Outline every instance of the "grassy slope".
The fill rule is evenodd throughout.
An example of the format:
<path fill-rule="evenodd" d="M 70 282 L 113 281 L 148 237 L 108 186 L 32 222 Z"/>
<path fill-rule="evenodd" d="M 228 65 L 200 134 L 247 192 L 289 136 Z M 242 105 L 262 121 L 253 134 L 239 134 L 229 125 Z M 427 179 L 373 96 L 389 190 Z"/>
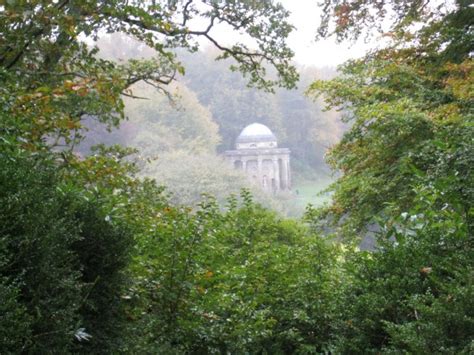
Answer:
<path fill-rule="evenodd" d="M 320 206 L 330 201 L 330 194 L 322 192 L 335 180 L 330 176 L 326 175 L 322 175 L 312 179 L 297 179 L 293 185 L 291 194 L 281 201 L 285 205 L 289 217 L 301 217 L 304 212 L 307 205 L 311 204 L 314 206 Z"/>

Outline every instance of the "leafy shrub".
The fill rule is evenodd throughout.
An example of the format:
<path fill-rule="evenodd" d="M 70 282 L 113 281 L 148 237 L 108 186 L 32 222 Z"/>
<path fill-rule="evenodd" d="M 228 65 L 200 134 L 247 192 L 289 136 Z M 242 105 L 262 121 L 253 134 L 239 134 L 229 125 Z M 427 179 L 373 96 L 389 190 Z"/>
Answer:
<path fill-rule="evenodd" d="M 326 344 L 331 332 L 331 318 L 335 312 L 333 299 L 337 298 L 337 283 L 336 248 L 331 247 L 296 222 L 282 220 L 274 213 L 254 204 L 249 194 L 244 193 L 242 206 L 238 208 L 236 200 L 230 199 L 228 211 L 220 211 L 214 200 L 204 201 L 196 212 L 184 208 L 160 207 L 155 213 L 159 218 L 152 219 L 140 241 L 140 252 L 134 268 L 136 282 L 128 296 L 142 307 L 135 312 L 137 337 L 142 339 L 140 351 L 185 353 L 260 352 L 287 352 L 322 349 Z"/>
<path fill-rule="evenodd" d="M 20 155 L 13 155 L 3 152 L 0 156 L 1 163 L 0 176 L 0 240 L 2 293 L 6 296 L 1 302 L 8 308 L 7 317 L 1 319 L 0 326 L 4 334 L 14 333 L 15 336 L 3 339 L 11 350 L 41 353 L 49 349 L 56 349 L 60 352 L 67 352 L 71 345 L 80 319 L 78 312 L 81 302 L 80 266 L 71 246 L 80 239 L 79 228 L 73 216 L 69 211 L 72 201 L 72 195 L 62 193 L 58 187 L 52 163 L 42 166 L 33 160 Z M 11 329 L 11 320 L 17 329 Z M 24 332 L 24 336 L 19 336 L 20 330 Z"/>
<path fill-rule="evenodd" d="M 2 297 L 2 316 L 0 322 L 0 338 L 3 352 L 17 352 L 46 353 L 52 351 L 60 353 L 79 351 L 85 346 L 88 352 L 99 352 L 116 347 L 116 343 L 121 337 L 119 330 L 123 316 L 119 299 L 124 279 L 122 272 L 127 265 L 130 253 L 131 235 L 126 228 L 108 222 L 105 218 L 106 209 L 100 199 L 86 199 L 82 189 L 60 180 L 55 162 L 51 159 L 52 155 L 27 155 L 10 147 L 0 152 L 0 265 L 0 293 Z"/>
<path fill-rule="evenodd" d="M 347 353 L 396 353 L 403 351 L 410 353 L 472 353 L 474 328 L 474 247 L 468 224 L 464 218 L 464 210 L 447 203 L 442 210 L 435 208 L 439 198 L 446 199 L 439 189 L 433 188 L 428 191 L 418 191 L 417 201 L 412 210 L 403 214 L 379 236 L 379 250 L 374 253 L 356 253 L 346 266 L 352 281 L 347 284 L 344 303 L 346 311 L 341 318 L 336 338 L 338 352 Z"/>

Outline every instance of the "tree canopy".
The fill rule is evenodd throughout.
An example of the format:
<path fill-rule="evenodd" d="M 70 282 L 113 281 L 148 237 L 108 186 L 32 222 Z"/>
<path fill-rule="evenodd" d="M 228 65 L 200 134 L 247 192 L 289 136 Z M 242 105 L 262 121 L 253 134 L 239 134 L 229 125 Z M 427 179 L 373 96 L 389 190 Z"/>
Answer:
<path fill-rule="evenodd" d="M 365 226 L 376 217 L 395 216 L 408 210 L 416 197 L 421 186 L 446 190 L 439 202 L 440 209 L 445 203 L 451 208 L 464 210 L 465 223 L 472 225 L 472 170 L 468 168 L 472 163 L 472 141 L 473 97 L 472 82 L 473 8 L 464 0 L 434 8 L 429 2 L 401 2 L 392 2 L 397 17 L 390 30 L 391 40 L 386 47 L 372 52 L 362 59 L 351 61 L 341 67 L 341 76 L 329 82 L 317 81 L 311 86 L 310 93 L 323 93 L 329 106 L 345 110 L 347 120 L 352 122 L 352 128 L 329 154 L 329 161 L 344 175 L 335 186 L 335 197 L 331 212 L 340 217 L 349 212 L 358 228 Z M 373 7 L 377 7 L 382 15 L 387 13 L 389 4 L 368 1 L 352 7 L 327 0 L 326 5 L 335 12 L 336 33 L 340 36 L 357 33 L 366 22 L 374 21 Z M 322 34 L 329 34 L 330 25 L 323 23 Z M 413 26 L 421 21 L 425 22 L 420 26 Z"/>
<path fill-rule="evenodd" d="M 85 115 L 92 116 L 101 121 L 115 126 L 123 115 L 122 95 L 133 95 L 129 89 L 132 84 L 143 81 L 161 90 L 172 81 L 176 73 L 185 71 L 171 49 L 180 47 L 193 51 L 198 47 L 198 38 L 204 38 L 218 48 L 220 58 L 233 58 L 235 62 L 234 68 L 247 76 L 251 85 L 268 89 L 275 85 L 293 87 L 298 75 L 289 62 L 293 54 L 284 41 L 292 29 L 286 20 L 288 13 L 281 5 L 270 2 L 196 2 L 88 1 L 38 1 L 27 2 L 7 1 L 0 12 L 0 64 L 2 79 L 2 107 L 19 120 L 18 127 L 23 127 L 25 141 L 34 142 L 47 136 L 54 143 L 68 144 L 76 138 L 80 138 L 81 118 Z M 97 39 L 101 33 L 121 32 L 132 36 L 156 51 L 155 58 L 146 60 L 133 60 L 120 64 L 96 57 L 97 49 L 90 45 L 90 39 Z M 216 23 L 225 23 L 234 30 L 240 30 L 256 43 L 256 51 L 241 43 L 226 47 L 214 39 L 212 30 Z M 274 68 L 277 79 L 271 79 L 266 74 L 266 62 Z M 202 28 L 194 28 L 195 19 L 200 19 L 207 24 Z"/>
<path fill-rule="evenodd" d="M 467 1 L 442 2 L 420 1 L 369 1 L 346 2 L 326 0 L 319 36 L 335 35 L 339 40 L 376 35 L 373 24 L 386 39 L 384 47 L 372 51 L 361 59 L 349 61 L 338 69 L 342 75 L 330 81 L 317 81 L 310 86 L 309 94 L 324 96 L 328 107 L 342 109 L 351 127 L 341 140 L 329 153 L 328 160 L 342 175 L 334 185 L 333 203 L 326 209 L 307 216 L 314 222 L 333 221 L 338 235 L 343 238 L 361 238 L 370 227 L 378 227 L 376 253 L 355 253 L 343 268 L 352 280 L 347 283 L 343 304 L 350 305 L 336 332 L 335 348 L 341 353 L 391 353 L 395 352 L 424 353 L 432 352 L 469 353 L 473 350 L 472 336 L 474 329 L 471 297 L 472 293 L 473 257 L 474 178 L 472 172 L 474 153 L 472 63 L 474 7 Z M 392 21 L 382 22 L 387 17 L 392 17 Z"/>

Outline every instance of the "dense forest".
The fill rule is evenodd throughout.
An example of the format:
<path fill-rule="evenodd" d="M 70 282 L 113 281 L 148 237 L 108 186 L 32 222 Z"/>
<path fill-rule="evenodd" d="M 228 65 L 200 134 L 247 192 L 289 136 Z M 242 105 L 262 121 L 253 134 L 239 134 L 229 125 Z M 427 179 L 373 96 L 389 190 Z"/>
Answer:
<path fill-rule="evenodd" d="M 469 354 L 474 352 L 474 212 L 473 35 L 474 9 L 469 1 L 352 1 L 322 0 L 319 27 L 314 29 L 316 38 L 340 41 L 377 40 L 381 46 L 334 69 L 297 66 L 287 40 L 294 27 L 284 6 L 274 1 L 166 1 L 12 0 L 0 4 L 0 353 L 10 354 L 125 353 L 176 354 L 301 354 L 430 353 Z M 242 127 L 256 121 L 269 125 L 282 145 L 292 149 L 292 167 L 300 181 L 316 181 L 331 168 L 335 177 L 328 205 L 307 207 L 301 218 L 286 218 L 284 203 L 248 185 L 244 176 L 224 164 L 219 154 L 231 147 Z M 224 25 L 246 40 L 236 37 L 224 43 L 212 32 Z M 373 251 L 363 251 L 357 246 L 369 232 L 377 240 Z"/>

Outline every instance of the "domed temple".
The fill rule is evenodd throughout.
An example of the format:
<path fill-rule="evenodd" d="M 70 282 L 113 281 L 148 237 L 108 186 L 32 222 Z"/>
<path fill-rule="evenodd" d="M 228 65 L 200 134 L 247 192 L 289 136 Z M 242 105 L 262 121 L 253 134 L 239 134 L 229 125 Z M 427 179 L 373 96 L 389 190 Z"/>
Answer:
<path fill-rule="evenodd" d="M 290 150 L 286 148 L 278 148 L 277 140 L 275 136 L 267 126 L 257 123 L 253 123 L 244 128 L 236 140 L 235 149 L 224 152 L 226 158 L 236 169 L 243 170 L 249 177 L 252 181 L 261 186 L 263 190 L 273 193 L 280 191 L 290 190 L 291 185 L 290 162 Z"/>

